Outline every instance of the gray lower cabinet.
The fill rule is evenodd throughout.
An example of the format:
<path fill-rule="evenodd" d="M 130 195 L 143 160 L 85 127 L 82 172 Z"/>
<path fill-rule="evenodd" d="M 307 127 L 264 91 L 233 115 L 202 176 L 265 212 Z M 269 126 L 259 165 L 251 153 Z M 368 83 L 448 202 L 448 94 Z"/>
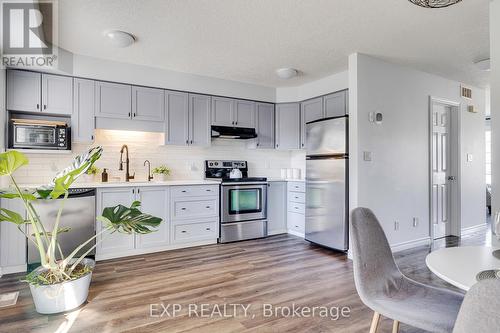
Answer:
<path fill-rule="evenodd" d="M 26 259 L 27 253 L 26 254 L 27 240 L 24 234 L 18 230 L 17 226 L 8 222 L 1 222 L 0 227 L 0 274 L 7 274 L 25 271 L 26 269 Z M 24 216 L 26 215 L 23 203 L 17 199 L 2 199 L 0 202 L 0 207 L 11 210 Z M 24 229 L 24 226 L 20 227 Z"/>
<path fill-rule="evenodd" d="M 264 103 L 256 103 L 256 133 L 257 131 L 256 147 L 259 149 L 274 149 L 275 131 L 275 109 L 274 104 Z"/>
<path fill-rule="evenodd" d="M 7 110 L 33 112 L 41 112 L 41 85 L 42 75 L 39 73 L 15 70 L 7 70 L 7 87 L 6 102 Z"/>
<path fill-rule="evenodd" d="M 132 86 L 132 119 L 150 121 L 154 121 L 163 122 L 165 118 L 165 92 L 163 89 L 142 87 Z"/>
<path fill-rule="evenodd" d="M 318 120 L 324 118 L 324 114 L 323 97 L 318 97 L 320 98 L 316 98 L 309 100 L 305 101 L 301 103 L 301 142 L 300 147 L 303 148 L 305 147 L 305 124 L 312 121 Z"/>
<path fill-rule="evenodd" d="M 42 74 L 42 84 L 41 88 L 42 94 L 42 106 L 41 111 L 45 113 L 67 115 L 71 115 L 73 108 L 73 77 L 46 74 Z"/>
<path fill-rule="evenodd" d="M 276 107 L 275 148 L 281 150 L 300 149 L 300 133 L 301 129 L 300 122 L 300 103 L 285 103 L 283 104 L 277 104 Z"/>
<path fill-rule="evenodd" d="M 113 233 L 106 231 L 97 237 L 98 245 L 96 251 L 96 258 L 99 260 L 124 256 L 139 253 L 143 250 L 158 248 L 166 248 L 170 243 L 170 229 L 168 207 L 168 187 L 164 186 L 157 187 L 134 187 L 112 188 L 102 188 L 97 190 L 97 211 L 96 215 L 101 215 L 104 208 L 119 205 L 130 206 L 133 201 L 141 201 L 141 211 L 162 218 L 163 220 L 157 231 L 146 235 L 129 235 L 117 232 Z M 106 228 L 98 220 L 96 226 L 96 231 L 99 232 Z"/>
<path fill-rule="evenodd" d="M 287 182 L 283 181 L 273 181 L 268 183 L 267 200 L 268 235 L 271 235 L 283 233 L 287 232 Z"/>
<path fill-rule="evenodd" d="M 96 84 L 96 117 L 101 117 L 125 119 L 130 119 L 132 115 L 131 109 L 132 101 L 132 85 L 113 83 L 97 81 Z"/>
<path fill-rule="evenodd" d="M 189 94 L 189 144 L 196 146 L 209 146 L 211 143 L 211 128 L 210 124 L 211 106 L 211 97 L 206 95 Z"/>
<path fill-rule="evenodd" d="M 135 239 L 134 235 L 130 235 L 117 232 L 112 233 L 109 231 L 105 230 L 105 226 L 98 220 L 96 223 L 96 231 L 98 234 L 97 240 L 98 244 L 96 248 L 96 259 L 109 258 L 123 255 L 124 252 L 134 250 L 135 246 Z M 103 188 L 97 190 L 96 205 L 97 208 L 96 217 L 102 214 L 104 208 L 115 206 L 119 204 L 126 206 L 130 206 L 135 198 L 135 188 L 125 187 L 121 188 Z"/>
<path fill-rule="evenodd" d="M 217 97 L 213 96 L 212 99 L 211 125 L 220 126 L 233 126 L 235 122 L 234 115 L 235 107 L 235 100 L 229 98 Z"/>
<path fill-rule="evenodd" d="M 324 101 L 325 117 L 327 118 L 332 117 L 343 116 L 348 114 L 347 106 L 348 94 L 348 90 L 341 91 L 331 94 L 324 97 Z"/>
<path fill-rule="evenodd" d="M 165 144 L 170 145 L 189 145 L 189 97 L 187 93 L 167 91 L 165 93 L 166 114 L 165 129 Z"/>
<path fill-rule="evenodd" d="M 287 182 L 287 228 L 290 232 L 300 236 L 304 236 L 305 230 L 305 182 Z"/>
<path fill-rule="evenodd" d="M 79 79 L 75 78 L 73 84 L 74 90 L 73 97 L 73 112 L 71 121 L 72 125 L 71 133 L 73 142 L 77 142 L 88 143 L 94 141 L 95 119 L 95 81 L 86 79 Z"/>
<path fill-rule="evenodd" d="M 168 205 L 168 187 L 138 187 L 136 193 L 136 200 L 141 201 L 141 211 L 163 219 L 156 231 L 149 234 L 140 235 L 136 235 L 136 249 L 147 249 L 164 247 L 170 244 L 170 229 Z"/>

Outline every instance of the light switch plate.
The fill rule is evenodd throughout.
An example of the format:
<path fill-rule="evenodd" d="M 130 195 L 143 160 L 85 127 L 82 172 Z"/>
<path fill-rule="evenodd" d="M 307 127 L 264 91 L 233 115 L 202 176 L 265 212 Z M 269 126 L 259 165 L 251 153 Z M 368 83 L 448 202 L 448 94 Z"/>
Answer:
<path fill-rule="evenodd" d="M 469 153 L 467 153 L 467 162 L 472 162 L 473 160 L 473 154 Z"/>
<path fill-rule="evenodd" d="M 363 154 L 363 160 L 366 161 L 372 161 L 372 152 L 368 151 L 364 151 Z"/>

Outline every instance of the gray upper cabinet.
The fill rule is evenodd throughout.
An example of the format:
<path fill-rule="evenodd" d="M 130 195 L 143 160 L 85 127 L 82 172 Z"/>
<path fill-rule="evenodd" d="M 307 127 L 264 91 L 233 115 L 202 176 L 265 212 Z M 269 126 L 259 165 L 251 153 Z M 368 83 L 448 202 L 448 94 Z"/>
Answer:
<path fill-rule="evenodd" d="M 348 92 L 345 90 L 339 92 L 328 95 L 324 97 L 324 101 L 325 115 L 326 118 L 333 117 L 342 116 L 347 114 L 347 104 Z"/>
<path fill-rule="evenodd" d="M 217 126 L 233 126 L 235 122 L 234 116 L 235 102 L 233 99 L 220 97 L 212 97 L 212 103 L 211 124 Z"/>
<path fill-rule="evenodd" d="M 251 128 L 256 128 L 255 119 L 255 109 L 256 103 L 251 101 L 239 100 L 235 100 L 235 113 L 233 117 L 234 121 L 234 126 L 240 127 Z"/>
<path fill-rule="evenodd" d="M 41 74 L 39 73 L 13 70 L 8 70 L 7 73 L 7 110 L 33 112 L 41 112 Z"/>
<path fill-rule="evenodd" d="M 300 103 L 286 103 L 276 105 L 276 130 L 275 135 L 276 139 L 274 148 L 282 150 L 295 149 L 300 149 L 300 132 L 301 128 L 300 123 Z"/>
<path fill-rule="evenodd" d="M 318 120 L 324 118 L 323 98 L 319 97 L 314 99 L 308 100 L 301 103 L 301 145 L 300 143 L 301 148 L 305 148 L 305 124 L 312 121 Z"/>
<path fill-rule="evenodd" d="M 73 78 L 65 76 L 42 74 L 42 112 L 54 114 L 71 115 L 73 108 Z"/>
<path fill-rule="evenodd" d="M 189 107 L 190 111 L 189 122 L 189 144 L 199 146 L 209 146 L 211 143 L 211 129 L 210 125 L 211 103 L 211 97 L 204 95 L 189 94 Z"/>
<path fill-rule="evenodd" d="M 94 116 L 95 100 L 95 81 L 91 80 L 75 78 L 73 84 L 74 90 L 73 99 L 74 101 L 72 119 L 72 142 L 84 142 L 86 143 L 94 141 L 95 120 Z"/>
<path fill-rule="evenodd" d="M 132 117 L 133 119 L 149 121 L 157 121 L 162 122 L 165 118 L 165 98 L 163 89 L 141 87 L 133 86 L 132 89 Z"/>
<path fill-rule="evenodd" d="M 256 128 L 257 134 L 257 141 L 256 146 L 260 149 L 270 149 L 274 148 L 274 133 L 275 129 L 274 118 L 275 118 L 274 105 L 267 103 L 256 103 L 256 112 L 257 124 Z"/>
<path fill-rule="evenodd" d="M 188 94 L 186 93 L 169 91 L 165 91 L 166 116 L 165 129 L 165 144 L 172 145 L 187 145 L 189 142 L 189 113 Z"/>
<path fill-rule="evenodd" d="M 131 118 L 131 113 L 132 87 L 129 85 L 96 81 L 96 117 L 120 118 L 124 119 Z"/>

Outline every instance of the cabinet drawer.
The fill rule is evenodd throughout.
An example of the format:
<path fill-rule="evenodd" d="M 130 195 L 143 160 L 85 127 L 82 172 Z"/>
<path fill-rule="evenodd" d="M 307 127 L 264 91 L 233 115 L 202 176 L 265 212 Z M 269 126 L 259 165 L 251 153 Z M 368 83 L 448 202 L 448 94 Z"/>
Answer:
<path fill-rule="evenodd" d="M 173 214 L 173 219 L 192 218 L 207 217 L 218 216 L 218 202 L 217 198 L 212 198 L 191 200 L 187 199 L 174 199 L 173 204 L 172 210 Z"/>
<path fill-rule="evenodd" d="M 290 191 L 288 194 L 288 200 L 291 202 L 301 203 L 305 203 L 305 193 L 301 192 L 294 192 Z"/>
<path fill-rule="evenodd" d="M 304 233 L 305 231 L 305 216 L 302 214 L 292 212 L 288 212 L 287 217 L 287 228 L 290 230 L 295 231 L 299 233 Z"/>
<path fill-rule="evenodd" d="M 288 191 L 305 192 L 305 182 L 288 182 Z"/>
<path fill-rule="evenodd" d="M 187 242 L 200 240 L 211 239 L 218 239 L 218 222 L 214 221 L 210 221 L 208 222 L 194 223 L 186 224 L 182 224 L 174 225 L 174 242 L 177 243 Z"/>
<path fill-rule="evenodd" d="M 291 212 L 303 214 L 305 214 L 305 205 L 304 203 L 300 203 L 288 201 L 288 211 Z"/>
<path fill-rule="evenodd" d="M 172 198 L 181 197 L 206 196 L 219 196 L 219 185 L 195 185 L 193 186 L 173 186 L 171 189 L 171 194 Z"/>

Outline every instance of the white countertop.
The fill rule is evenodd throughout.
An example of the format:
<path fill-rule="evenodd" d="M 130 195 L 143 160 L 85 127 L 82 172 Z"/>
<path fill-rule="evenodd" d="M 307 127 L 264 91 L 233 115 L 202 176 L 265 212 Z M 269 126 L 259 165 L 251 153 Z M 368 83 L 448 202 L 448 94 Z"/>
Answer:
<path fill-rule="evenodd" d="M 120 181 L 102 182 L 81 182 L 72 184 L 71 188 L 99 188 L 122 187 L 135 187 L 158 186 L 170 186 L 193 185 L 217 185 L 221 182 L 212 180 L 198 179 L 200 180 L 180 180 L 158 181 L 136 181 L 124 182 Z M 22 188 L 35 188 L 46 184 L 18 184 Z"/>

